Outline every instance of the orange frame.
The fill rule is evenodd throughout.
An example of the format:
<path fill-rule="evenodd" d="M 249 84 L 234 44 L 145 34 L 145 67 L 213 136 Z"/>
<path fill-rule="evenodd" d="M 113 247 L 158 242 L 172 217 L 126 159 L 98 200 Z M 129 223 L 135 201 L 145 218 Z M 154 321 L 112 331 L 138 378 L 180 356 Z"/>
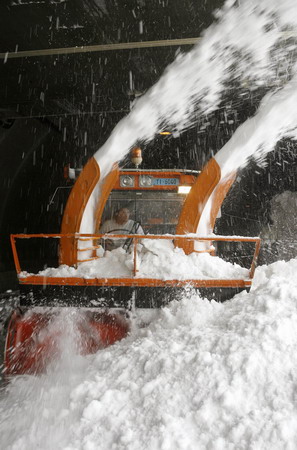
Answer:
<path fill-rule="evenodd" d="M 187 174 L 175 170 L 171 171 L 159 171 L 142 170 L 137 171 L 131 171 L 127 170 L 123 171 L 119 171 L 119 175 L 112 189 L 125 191 L 126 190 L 135 190 L 152 191 L 156 190 L 160 191 L 164 190 L 171 191 L 177 191 L 178 187 L 182 185 L 187 185 L 192 186 L 195 182 L 197 177 L 195 175 Z M 142 175 L 148 175 L 157 178 L 179 178 L 179 185 L 157 185 L 142 187 L 139 184 L 139 177 Z M 120 176 L 127 175 L 135 177 L 135 186 L 124 187 L 120 186 Z"/>
<path fill-rule="evenodd" d="M 98 183 L 101 183 L 100 189 L 101 189 L 100 195 L 97 201 L 95 216 L 94 215 L 95 230 L 98 229 L 106 202 L 112 190 L 136 190 L 140 189 L 148 191 L 156 190 L 177 191 L 178 185 L 152 186 L 143 188 L 139 186 L 139 176 L 144 174 L 160 178 L 170 178 L 175 177 L 179 179 L 179 185 L 187 184 L 194 185 L 196 180 L 196 176 L 175 170 L 171 171 L 160 171 L 144 170 L 134 171 L 130 170 L 120 171 L 117 164 L 115 163 L 110 173 L 104 179 L 100 180 L 100 167 L 93 156 L 88 162 L 80 174 L 70 193 L 65 209 L 62 222 L 61 233 L 64 236 L 70 233 L 78 233 L 80 230 L 81 220 L 87 203 L 93 191 Z M 77 242 L 73 239 L 65 239 L 61 237 L 59 258 L 60 264 L 73 265 L 78 262 L 77 257 Z M 135 177 L 135 186 L 126 188 L 120 186 L 120 175 L 130 175 Z"/>
<path fill-rule="evenodd" d="M 76 277 L 47 277 L 35 275 L 31 275 L 26 277 L 20 277 L 21 268 L 16 247 L 16 239 L 41 238 L 57 238 L 82 239 L 89 238 L 90 240 L 103 238 L 106 234 L 77 234 L 69 233 L 67 234 L 19 234 L 11 235 L 11 242 L 15 266 L 21 284 L 45 285 L 100 286 L 151 286 L 158 287 L 173 286 L 180 287 L 190 285 L 197 288 L 206 287 L 230 287 L 234 288 L 239 287 L 250 287 L 255 270 L 257 260 L 260 248 L 260 238 L 256 237 L 227 237 L 221 236 L 203 237 L 179 235 L 114 235 L 108 234 L 108 238 L 123 238 L 132 239 L 134 244 L 134 276 L 129 278 L 98 278 L 88 279 Z M 183 240 L 204 241 L 255 242 L 255 249 L 249 273 L 249 279 L 225 279 L 221 280 L 215 279 L 210 279 L 164 280 L 149 278 L 136 278 L 137 270 L 137 242 L 141 239 L 167 239 L 171 240 L 176 238 Z"/>
<path fill-rule="evenodd" d="M 214 158 L 209 161 L 198 176 L 174 170 L 157 171 L 153 170 L 128 170 L 120 171 L 115 163 L 113 169 L 104 179 L 100 180 L 100 168 L 93 156 L 89 161 L 81 173 L 70 194 L 64 213 L 61 231 L 63 235 L 70 233 L 79 233 L 84 210 L 86 205 L 94 190 L 100 184 L 100 194 L 95 209 L 94 221 L 95 227 L 91 229 L 95 231 L 99 225 L 104 207 L 111 191 L 121 189 L 122 191 L 135 189 L 152 190 L 169 190 L 173 191 L 177 190 L 177 185 L 155 186 L 143 188 L 139 186 L 139 176 L 143 174 L 166 178 L 178 177 L 180 186 L 186 184 L 191 185 L 191 190 L 185 200 L 178 222 L 176 230 L 176 235 L 183 235 L 197 232 L 204 208 L 211 197 L 213 198 L 209 220 L 209 229 L 207 234 L 211 234 L 217 214 L 222 203 L 235 178 L 236 174 L 232 174 L 228 179 L 221 179 L 221 173 L 220 166 Z M 77 253 L 77 240 L 62 238 L 60 244 L 60 264 L 74 265 L 78 262 Z M 194 241 L 176 239 L 174 243 L 188 254 L 194 251 Z M 120 188 L 120 175 L 125 175 L 135 176 L 135 187 Z"/>

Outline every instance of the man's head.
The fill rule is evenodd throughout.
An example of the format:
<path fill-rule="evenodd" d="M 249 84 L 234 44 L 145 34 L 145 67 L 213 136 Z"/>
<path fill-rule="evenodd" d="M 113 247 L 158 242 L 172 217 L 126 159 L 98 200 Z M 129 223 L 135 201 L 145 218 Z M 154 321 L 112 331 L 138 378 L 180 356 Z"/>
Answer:
<path fill-rule="evenodd" d="M 129 220 L 130 214 L 130 213 L 129 209 L 124 207 L 124 208 L 119 209 L 115 214 L 114 218 L 116 222 L 117 223 L 121 225 L 125 223 Z"/>

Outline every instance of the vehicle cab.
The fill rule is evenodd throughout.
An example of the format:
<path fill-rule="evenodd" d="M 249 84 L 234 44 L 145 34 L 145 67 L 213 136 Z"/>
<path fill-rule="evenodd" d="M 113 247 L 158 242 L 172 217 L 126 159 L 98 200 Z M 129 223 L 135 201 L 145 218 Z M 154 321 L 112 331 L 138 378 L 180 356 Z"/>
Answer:
<path fill-rule="evenodd" d="M 140 224 L 146 234 L 175 234 L 176 228 L 182 207 L 186 197 L 200 172 L 196 171 L 180 170 L 160 170 L 120 169 L 119 175 L 107 200 L 102 214 L 101 223 L 111 218 L 117 210 L 125 207 L 130 210 L 130 218 Z"/>

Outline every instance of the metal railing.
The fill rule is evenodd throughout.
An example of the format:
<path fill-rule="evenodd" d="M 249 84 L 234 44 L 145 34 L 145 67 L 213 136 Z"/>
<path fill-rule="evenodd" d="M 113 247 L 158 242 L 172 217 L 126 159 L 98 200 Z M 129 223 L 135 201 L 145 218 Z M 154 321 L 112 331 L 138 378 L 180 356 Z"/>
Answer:
<path fill-rule="evenodd" d="M 259 253 L 261 241 L 259 237 L 224 236 L 213 236 L 203 237 L 195 235 L 155 235 L 115 234 L 86 234 L 71 233 L 67 234 L 13 234 L 10 236 L 14 261 L 17 273 L 20 274 L 22 271 L 16 247 L 16 239 L 47 238 L 55 238 L 59 239 L 64 238 L 70 238 L 75 239 L 78 241 L 90 241 L 94 244 L 85 248 L 78 248 L 77 252 L 89 251 L 94 252 L 101 246 L 96 243 L 99 239 L 122 239 L 131 240 L 131 246 L 133 254 L 133 276 L 135 277 L 138 271 L 137 266 L 137 248 L 139 243 L 143 240 L 169 240 L 173 241 L 177 239 L 179 241 L 191 241 L 203 243 L 208 242 L 210 243 L 215 242 L 244 242 L 255 243 L 255 248 L 249 272 L 249 277 L 253 279 Z M 77 261 L 81 263 L 94 259 L 98 259 L 99 257 L 93 254 L 92 258 L 88 258 Z M 209 252 L 209 250 L 205 250 L 205 252 Z"/>

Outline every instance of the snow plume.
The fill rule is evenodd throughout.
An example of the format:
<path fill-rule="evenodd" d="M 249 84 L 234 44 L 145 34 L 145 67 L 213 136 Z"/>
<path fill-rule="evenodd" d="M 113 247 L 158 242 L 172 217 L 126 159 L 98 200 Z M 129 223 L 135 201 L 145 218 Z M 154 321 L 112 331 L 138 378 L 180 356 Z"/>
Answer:
<path fill-rule="evenodd" d="M 297 139 L 297 64 L 292 69 L 292 77 L 283 88 L 281 88 L 272 93 L 266 94 L 261 103 L 255 116 L 248 119 L 237 129 L 231 138 L 215 156 L 216 160 L 220 166 L 222 179 L 226 178 L 239 168 L 245 166 L 251 158 L 261 161 L 264 159 L 267 153 L 273 150 L 278 140 L 285 137 L 295 139 Z M 214 194 L 212 194 L 208 200 L 201 217 L 197 231 L 200 235 L 207 234 L 212 231 L 210 224 L 210 216 L 212 203 Z"/>
<path fill-rule="evenodd" d="M 150 141 L 163 125 L 167 125 L 180 131 L 192 125 L 194 113 L 207 114 L 218 107 L 227 82 L 236 80 L 240 83 L 248 83 L 251 88 L 270 83 L 286 82 L 291 76 L 291 65 L 297 41 L 288 39 L 288 35 L 296 35 L 297 21 L 297 4 L 295 0 L 285 0 L 281 2 L 277 0 L 243 0 L 239 3 L 234 0 L 226 2 L 224 7 L 215 13 L 216 22 L 206 30 L 197 45 L 187 54 L 179 54 L 160 79 L 147 93 L 137 101 L 131 113 L 118 124 L 105 145 L 94 155 L 104 175 L 111 169 L 112 162 L 121 160 L 136 141 Z M 284 115 L 288 118 L 288 111 L 284 111 Z"/>
<path fill-rule="evenodd" d="M 217 109 L 228 84 L 236 83 L 243 86 L 247 84 L 251 90 L 261 86 L 282 86 L 291 83 L 264 101 L 256 118 L 248 122 L 218 157 L 223 166 L 223 177 L 230 171 L 228 165 L 235 167 L 246 164 L 250 157 L 254 155 L 260 156 L 272 150 L 278 139 L 286 135 L 296 124 L 295 118 L 297 107 L 289 98 L 290 92 L 296 97 L 296 87 L 293 67 L 296 59 L 297 36 L 297 0 L 243 0 L 239 2 L 235 0 L 228 0 L 223 8 L 215 13 L 215 22 L 204 32 L 200 41 L 186 54 L 180 53 L 156 84 L 137 100 L 130 114 L 119 122 L 106 142 L 94 155 L 100 167 L 101 173 L 100 183 L 91 195 L 84 213 L 80 229 L 81 233 L 95 232 L 93 216 L 100 190 L 100 184 L 105 175 L 111 170 L 113 163 L 124 158 L 134 144 L 140 141 L 149 142 L 165 125 L 176 131 L 181 131 L 192 126 L 197 116 L 209 113 Z M 262 118 L 266 113 L 270 114 L 266 121 Z M 268 124 L 269 130 L 261 130 Z M 240 153 L 238 163 L 234 163 Z M 269 139 L 267 135 L 273 130 Z"/>
<path fill-rule="evenodd" d="M 159 311 L 159 315 L 145 328 L 134 327 L 130 336 L 114 345 L 86 357 L 72 355 L 60 370 L 56 369 L 38 377 L 17 377 L 9 384 L 5 396 L 0 402 L 0 448 L 21 450 L 88 449 L 104 450 L 108 448 L 121 450 L 168 449 L 267 449 L 296 448 L 297 428 L 296 394 L 297 346 L 296 322 L 297 318 L 297 259 L 286 262 L 282 261 L 257 268 L 253 287 L 250 293 L 243 292 L 224 304 L 206 301 L 193 293 Z"/>
<path fill-rule="evenodd" d="M 296 139 L 297 135 L 297 72 L 284 88 L 278 90 L 274 93 L 270 93 L 265 96 L 255 116 L 249 119 L 238 128 L 232 137 L 227 143 L 215 156 L 216 161 L 218 162 L 221 168 L 221 176 L 223 178 L 237 169 L 245 165 L 251 157 L 262 160 L 268 152 L 273 150 L 278 140 L 285 137 Z"/>

